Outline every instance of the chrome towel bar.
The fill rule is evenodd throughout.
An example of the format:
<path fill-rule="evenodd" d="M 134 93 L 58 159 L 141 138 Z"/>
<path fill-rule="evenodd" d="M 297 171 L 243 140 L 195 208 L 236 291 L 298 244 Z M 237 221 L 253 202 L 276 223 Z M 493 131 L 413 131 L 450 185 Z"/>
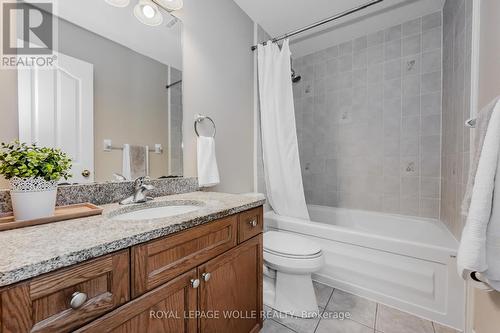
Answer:
<path fill-rule="evenodd" d="M 200 123 L 205 120 L 209 120 L 212 123 L 213 127 L 213 132 L 212 137 L 215 138 L 216 134 L 216 125 L 213 119 L 208 116 L 201 115 L 197 114 L 196 116 L 195 114 L 194 129 L 194 130 L 197 136 L 200 137 L 197 126 Z"/>
<path fill-rule="evenodd" d="M 113 147 L 112 142 L 110 139 L 107 139 L 103 140 L 103 151 L 108 152 L 112 151 L 113 150 L 123 150 L 123 146 L 114 146 Z M 162 144 L 154 144 L 154 148 L 149 148 L 148 151 L 157 154 L 162 154 L 163 152 L 163 148 Z"/>

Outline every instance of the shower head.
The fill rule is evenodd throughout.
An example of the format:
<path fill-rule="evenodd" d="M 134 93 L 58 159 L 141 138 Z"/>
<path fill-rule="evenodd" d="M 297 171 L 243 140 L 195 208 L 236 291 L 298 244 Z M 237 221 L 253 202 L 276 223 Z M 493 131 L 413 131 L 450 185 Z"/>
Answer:
<path fill-rule="evenodd" d="M 297 74 L 293 68 L 292 69 L 292 76 L 291 74 L 292 83 L 297 83 L 301 80 L 301 76 Z"/>

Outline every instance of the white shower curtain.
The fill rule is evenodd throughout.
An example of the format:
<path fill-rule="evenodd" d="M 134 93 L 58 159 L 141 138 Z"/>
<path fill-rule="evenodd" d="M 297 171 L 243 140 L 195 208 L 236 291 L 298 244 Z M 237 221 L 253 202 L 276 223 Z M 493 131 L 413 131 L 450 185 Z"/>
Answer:
<path fill-rule="evenodd" d="M 258 45 L 258 69 L 261 123 L 263 157 L 265 178 L 268 198 L 269 202 L 277 214 L 281 215 L 310 220 L 305 199 L 300 165 L 297 139 L 291 75 L 291 66 L 289 41 L 285 40 L 281 48 L 275 43 L 269 42 L 265 45 Z"/>

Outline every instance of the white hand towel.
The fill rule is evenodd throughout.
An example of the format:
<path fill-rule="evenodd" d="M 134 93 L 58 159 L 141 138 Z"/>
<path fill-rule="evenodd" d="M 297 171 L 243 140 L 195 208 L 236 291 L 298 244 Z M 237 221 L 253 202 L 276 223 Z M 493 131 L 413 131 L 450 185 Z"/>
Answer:
<path fill-rule="evenodd" d="M 215 146 L 215 142 L 213 137 L 199 136 L 197 140 L 197 158 L 198 180 L 200 187 L 209 187 L 217 185 L 220 181 L 217 163 L 216 159 Z"/>
<path fill-rule="evenodd" d="M 128 180 L 133 180 L 139 177 L 146 176 L 148 175 L 149 161 L 149 150 L 148 146 L 139 146 L 124 144 L 123 146 L 122 175 Z"/>
<path fill-rule="evenodd" d="M 123 177 L 127 180 L 131 180 L 130 153 L 130 145 L 128 144 L 124 144 L 123 146 L 122 165 L 122 173 Z"/>
<path fill-rule="evenodd" d="M 475 176 L 466 224 L 462 232 L 462 237 L 457 257 L 458 272 L 464 279 L 468 278 L 471 272 L 480 272 L 486 278 L 488 283 L 495 289 L 500 290 L 500 171 L 500 102 L 497 101 L 493 111 L 488 125 Z"/>

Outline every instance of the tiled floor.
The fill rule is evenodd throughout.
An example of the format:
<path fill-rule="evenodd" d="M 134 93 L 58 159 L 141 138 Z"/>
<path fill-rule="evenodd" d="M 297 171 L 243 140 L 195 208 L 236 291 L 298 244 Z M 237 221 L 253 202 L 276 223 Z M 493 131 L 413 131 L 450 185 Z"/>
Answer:
<path fill-rule="evenodd" d="M 369 300 L 315 282 L 314 285 L 319 306 L 322 314 L 321 318 L 306 319 L 281 316 L 270 308 L 265 307 L 270 315 L 264 322 L 264 327 L 261 333 L 457 333 L 457 331 L 444 327 L 436 323 L 431 322 Z M 350 312 L 351 318 L 342 320 L 335 319 L 335 314 L 340 312 Z"/>

